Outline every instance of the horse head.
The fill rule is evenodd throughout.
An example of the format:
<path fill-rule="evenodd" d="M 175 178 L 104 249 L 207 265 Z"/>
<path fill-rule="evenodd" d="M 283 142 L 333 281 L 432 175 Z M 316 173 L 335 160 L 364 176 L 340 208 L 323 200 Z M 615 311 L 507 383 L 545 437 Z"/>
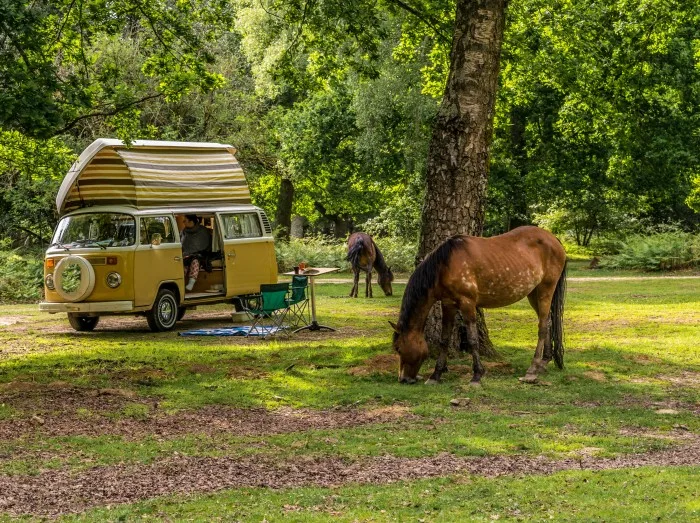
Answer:
<path fill-rule="evenodd" d="M 391 284 L 394 280 L 394 276 L 391 270 L 391 267 L 387 267 L 387 271 L 380 271 L 378 274 L 378 282 L 380 286 L 384 292 L 386 296 L 391 296 L 393 293 Z"/>
<path fill-rule="evenodd" d="M 422 364 L 428 357 L 428 345 L 422 332 L 414 329 L 401 329 L 393 323 L 389 322 L 394 330 L 393 338 L 392 342 L 393 348 L 400 356 L 399 379 L 400 383 L 414 384 L 419 378 L 418 373 Z"/>

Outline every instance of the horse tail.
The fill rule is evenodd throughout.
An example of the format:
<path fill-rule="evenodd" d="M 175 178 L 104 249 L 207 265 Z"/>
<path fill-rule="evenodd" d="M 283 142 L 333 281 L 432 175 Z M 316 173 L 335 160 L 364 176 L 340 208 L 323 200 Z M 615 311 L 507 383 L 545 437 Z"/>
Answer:
<path fill-rule="evenodd" d="M 563 321 L 564 305 L 566 289 L 566 283 L 567 263 L 565 262 L 562 272 L 557 284 L 552 300 L 550 311 L 550 338 L 552 346 L 554 360 L 557 366 L 562 369 L 564 365 L 564 342 Z"/>
<path fill-rule="evenodd" d="M 346 256 L 346 261 L 350 262 L 352 267 L 359 267 L 359 259 L 363 250 L 365 248 L 363 239 L 360 235 L 356 240 L 353 245 L 348 248 L 348 252 Z"/>

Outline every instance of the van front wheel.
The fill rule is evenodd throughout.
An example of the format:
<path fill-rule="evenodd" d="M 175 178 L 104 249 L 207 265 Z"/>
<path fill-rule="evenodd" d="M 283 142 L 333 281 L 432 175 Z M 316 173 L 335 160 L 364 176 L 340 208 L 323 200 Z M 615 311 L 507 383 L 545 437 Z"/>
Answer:
<path fill-rule="evenodd" d="M 179 307 L 178 310 L 177 317 L 177 321 L 183 320 L 182 319 L 187 311 L 187 308 L 185 307 Z"/>
<path fill-rule="evenodd" d="M 178 312 L 178 303 L 174 292 L 168 289 L 161 289 L 158 293 L 154 302 L 153 308 L 146 313 L 149 328 L 154 332 L 161 332 L 170 330 L 174 327 L 177 320 Z"/>
<path fill-rule="evenodd" d="M 93 331 L 99 321 L 99 316 L 81 316 L 75 313 L 68 313 L 68 319 L 70 324 L 74 330 L 79 331 Z"/>

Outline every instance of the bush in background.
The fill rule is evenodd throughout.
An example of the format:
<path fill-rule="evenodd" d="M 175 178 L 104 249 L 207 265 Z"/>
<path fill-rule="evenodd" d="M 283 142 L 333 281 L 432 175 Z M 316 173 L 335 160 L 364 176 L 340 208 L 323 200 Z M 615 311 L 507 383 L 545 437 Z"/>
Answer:
<path fill-rule="evenodd" d="M 276 242 L 276 251 L 278 268 L 280 272 L 289 271 L 301 261 L 306 262 L 309 266 L 322 267 L 338 267 L 343 271 L 350 271 L 350 265 L 345 259 L 347 252 L 346 242 L 340 242 L 336 239 L 320 236 L 315 236 L 302 239 L 291 239 L 288 243 Z M 392 268 L 393 272 L 412 272 L 414 268 L 414 260 L 417 246 L 401 239 L 389 238 L 378 238 L 374 240 L 379 247 L 388 265 Z"/>
<path fill-rule="evenodd" d="M 700 267 L 700 235 L 677 231 L 670 231 L 647 235 L 634 235 L 620 243 L 617 254 L 605 257 L 601 261 L 599 267 L 617 269 L 634 269 L 650 271 L 671 270 L 695 267 Z"/>
<path fill-rule="evenodd" d="M 0 302 L 31 302 L 42 299 L 43 279 L 43 252 L 37 251 L 0 250 Z"/>

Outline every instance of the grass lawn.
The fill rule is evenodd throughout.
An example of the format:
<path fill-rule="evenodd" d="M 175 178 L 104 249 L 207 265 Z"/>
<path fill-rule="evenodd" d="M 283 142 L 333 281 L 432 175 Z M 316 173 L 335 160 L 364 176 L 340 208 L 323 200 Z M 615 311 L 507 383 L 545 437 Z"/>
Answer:
<path fill-rule="evenodd" d="M 179 337 L 176 332 L 152 334 L 141 318 L 104 318 L 94 333 L 73 333 L 64 316 L 39 315 L 36 305 L 0 305 L 0 514 L 62 515 L 67 519 L 159 519 L 270 521 L 385 521 L 530 520 L 687 521 L 700 517 L 696 478 L 700 463 L 671 466 L 662 459 L 675 449 L 698 446 L 700 430 L 700 279 L 617 279 L 569 281 L 565 319 L 567 349 L 564 372 L 552 367 L 538 387 L 517 382 L 530 363 L 536 339 L 536 318 L 526 301 L 486 313 L 490 331 L 502 359 L 490 362 L 481 390 L 468 387 L 471 359 L 453 358 L 443 383 L 435 387 L 399 385 L 387 320 L 397 318 L 404 285 L 395 285 L 395 296 L 384 297 L 377 285 L 374 299 L 347 299 L 350 284 L 317 285 L 319 321 L 339 328 L 336 333 L 307 333 L 280 340 Z M 179 330 L 228 324 L 226 308 L 204 308 L 187 315 Z M 580 470 L 600 463 L 646 453 L 662 457 L 639 468 L 614 466 L 615 470 Z M 529 473 L 519 463 L 541 460 L 578 462 L 582 465 Z M 41 490 L 36 500 L 3 497 L 3 487 L 22 484 Z M 482 474 L 462 465 L 479 462 L 517 469 Z M 113 482 L 123 482 L 124 498 L 105 493 L 119 491 Z M 573 264 L 570 275 L 593 272 Z M 204 481 L 206 469 L 220 483 Z M 269 476 L 278 464 L 284 474 Z M 362 466 L 378 476 L 362 476 Z M 435 363 L 428 361 L 422 375 Z"/>

